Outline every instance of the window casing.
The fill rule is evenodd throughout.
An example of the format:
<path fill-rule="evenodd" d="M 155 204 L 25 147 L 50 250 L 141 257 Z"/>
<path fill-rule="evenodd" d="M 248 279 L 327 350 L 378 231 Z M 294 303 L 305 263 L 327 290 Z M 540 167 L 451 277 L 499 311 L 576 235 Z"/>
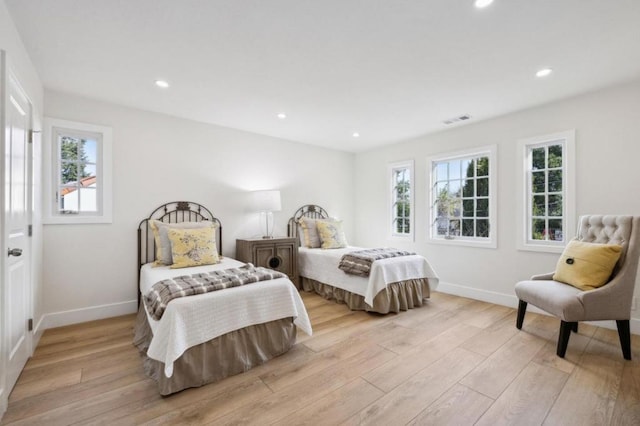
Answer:
<path fill-rule="evenodd" d="M 431 242 L 492 248 L 496 247 L 497 236 L 496 221 L 496 145 L 466 151 L 446 154 L 428 159 L 429 181 L 430 219 L 429 238 Z"/>
<path fill-rule="evenodd" d="M 391 233 L 392 237 L 408 238 L 413 239 L 415 226 L 413 221 L 414 209 L 413 183 L 414 169 L 414 164 L 412 160 L 401 162 L 393 163 L 389 165 L 389 170 L 391 186 L 390 190 L 391 196 L 390 208 L 391 226 Z"/>
<path fill-rule="evenodd" d="M 572 238 L 575 224 L 575 203 L 574 199 L 575 189 L 574 165 L 575 135 L 573 131 L 531 138 L 519 142 L 522 169 L 519 174 L 522 178 L 521 186 L 523 197 L 520 203 L 522 215 L 520 230 L 519 248 L 524 250 L 561 252 L 567 241 Z"/>
<path fill-rule="evenodd" d="M 45 158 L 46 176 L 51 176 L 51 185 L 45 190 L 45 202 L 44 223 L 52 224 L 93 223 L 111 223 L 111 129 L 106 127 L 48 118 L 45 121 L 45 140 L 48 145 L 44 148 Z"/>

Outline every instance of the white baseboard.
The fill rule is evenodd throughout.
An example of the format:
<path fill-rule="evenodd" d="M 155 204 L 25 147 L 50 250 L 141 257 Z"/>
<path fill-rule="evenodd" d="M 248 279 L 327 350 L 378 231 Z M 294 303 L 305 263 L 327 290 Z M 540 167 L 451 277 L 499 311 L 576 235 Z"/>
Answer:
<path fill-rule="evenodd" d="M 138 305 L 136 300 L 122 302 L 111 304 L 101 305 L 72 310 L 45 314 L 41 320 L 42 326 L 46 329 L 64 326 L 79 323 L 101 319 L 129 314 L 137 312 Z"/>
<path fill-rule="evenodd" d="M 453 295 L 465 297 L 496 304 L 513 308 L 518 308 L 518 300 L 516 296 L 485 290 L 440 281 L 438 285 L 436 291 Z M 617 330 L 615 321 L 589 321 L 585 323 L 610 329 Z M 632 334 L 640 335 L 640 319 L 635 318 L 631 318 L 630 323 L 630 330 Z M 541 314 L 550 315 L 546 312 L 534 306 L 529 305 L 527 311 Z"/>
<path fill-rule="evenodd" d="M 4 388 L 0 388 L 0 420 L 1 420 L 7 409 L 8 405 L 8 395 L 5 395 L 5 393 Z"/>
<path fill-rule="evenodd" d="M 508 295 L 501 293 L 469 287 L 459 285 L 440 281 L 437 287 L 436 291 L 453 295 L 465 297 L 496 304 L 510 307 L 517 308 L 518 304 L 518 298 L 514 295 Z"/>
<path fill-rule="evenodd" d="M 45 329 L 44 327 L 45 315 L 42 315 L 36 324 L 33 330 L 32 335 L 32 349 L 35 350 L 43 334 Z"/>
<path fill-rule="evenodd" d="M 46 315 L 44 314 L 43 314 L 38 321 L 35 326 L 33 331 L 34 335 L 36 334 L 40 334 L 45 330 L 44 325 Z"/>

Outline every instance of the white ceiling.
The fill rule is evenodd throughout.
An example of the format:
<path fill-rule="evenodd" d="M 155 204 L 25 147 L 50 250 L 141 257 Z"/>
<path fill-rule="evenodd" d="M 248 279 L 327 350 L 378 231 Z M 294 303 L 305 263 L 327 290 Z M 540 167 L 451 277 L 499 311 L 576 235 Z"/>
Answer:
<path fill-rule="evenodd" d="M 355 152 L 460 125 L 444 126 L 442 120 L 469 113 L 473 122 L 640 77 L 640 0 L 497 0 L 488 9 L 475 9 L 472 0 L 267 0 L 5 0 L 46 88 L 296 141 Z M 552 67 L 555 73 L 541 80 L 533 76 L 541 67 Z M 153 84 L 156 79 L 166 79 L 172 86 L 164 91 Z M 285 112 L 288 118 L 280 121 L 275 114 Z M 350 136 L 356 131 L 362 135 L 357 139 Z"/>

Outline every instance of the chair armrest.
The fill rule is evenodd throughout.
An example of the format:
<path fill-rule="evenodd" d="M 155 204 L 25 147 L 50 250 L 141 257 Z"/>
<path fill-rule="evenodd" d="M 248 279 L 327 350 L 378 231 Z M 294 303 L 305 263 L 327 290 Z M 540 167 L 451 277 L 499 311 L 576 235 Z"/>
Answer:
<path fill-rule="evenodd" d="M 585 320 L 616 319 L 629 318 L 634 284 L 628 282 L 629 278 L 620 273 L 604 286 L 593 290 L 583 292 L 578 296 L 585 309 Z"/>
<path fill-rule="evenodd" d="M 550 280 L 554 279 L 552 278 L 555 273 L 555 270 L 554 272 L 544 273 L 546 274 L 533 275 L 531 278 L 531 280 Z"/>

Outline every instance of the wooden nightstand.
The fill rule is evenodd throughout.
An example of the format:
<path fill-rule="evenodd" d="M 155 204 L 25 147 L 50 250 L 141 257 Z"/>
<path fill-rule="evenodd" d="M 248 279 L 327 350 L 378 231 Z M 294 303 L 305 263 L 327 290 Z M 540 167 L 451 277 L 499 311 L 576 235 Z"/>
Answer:
<path fill-rule="evenodd" d="M 251 263 L 255 265 L 270 268 L 286 274 L 298 289 L 299 287 L 299 282 L 297 266 L 298 246 L 298 240 L 295 238 L 276 238 L 269 239 L 236 239 L 236 259 L 243 262 Z"/>

